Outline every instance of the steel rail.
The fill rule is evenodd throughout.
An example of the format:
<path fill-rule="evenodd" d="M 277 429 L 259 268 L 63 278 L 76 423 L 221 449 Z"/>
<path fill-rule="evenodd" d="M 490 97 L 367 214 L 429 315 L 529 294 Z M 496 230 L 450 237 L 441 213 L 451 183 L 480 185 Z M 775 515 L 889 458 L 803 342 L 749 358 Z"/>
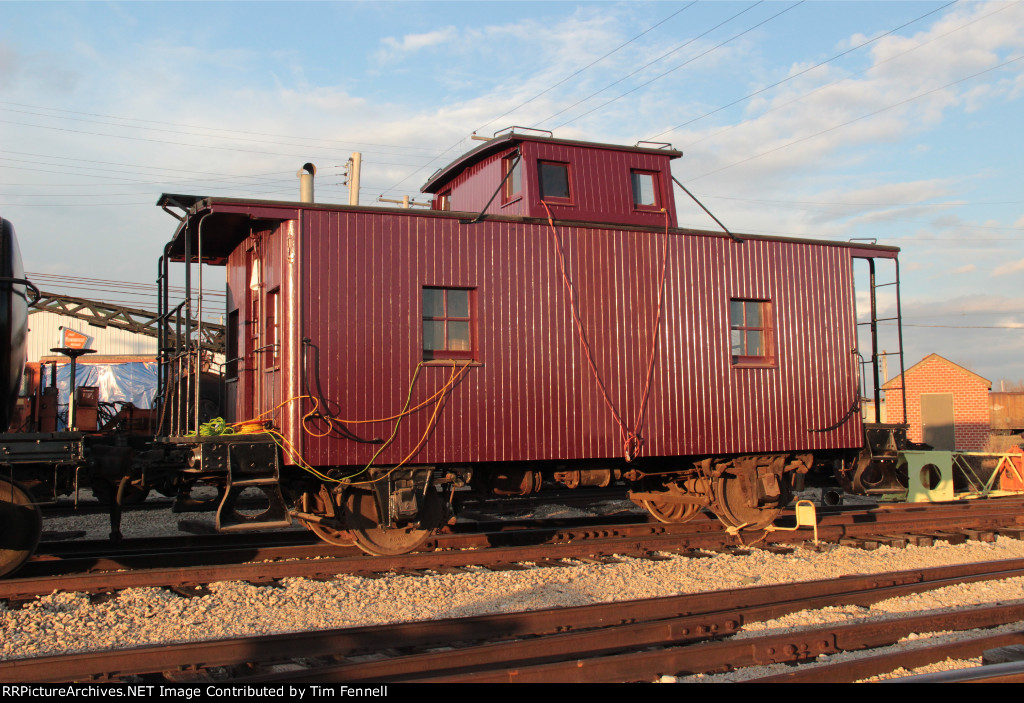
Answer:
<path fill-rule="evenodd" d="M 59 590 L 95 592 L 143 586 L 188 586 L 226 580 L 248 580 L 265 581 L 298 576 L 321 578 L 344 573 L 378 573 L 396 570 L 450 569 L 474 565 L 488 566 L 549 560 L 599 558 L 617 554 L 643 556 L 659 551 L 689 554 L 702 549 L 735 549 L 734 538 L 726 534 L 719 522 L 709 521 L 680 525 L 657 523 L 606 525 L 549 526 L 532 529 L 510 529 L 503 533 L 439 535 L 427 544 L 428 551 L 392 557 L 369 557 L 354 554 L 352 549 L 315 545 L 282 548 L 273 556 L 266 550 L 259 551 L 259 558 L 293 559 L 297 553 L 322 557 L 314 560 L 178 566 L 122 572 L 79 573 L 0 581 L 0 599 L 25 599 Z M 864 542 L 906 544 L 910 538 L 957 540 L 978 539 L 991 542 L 999 529 L 1019 538 L 1021 527 L 1005 526 L 1005 522 L 1024 520 L 1020 513 L 1005 513 L 1008 502 L 997 512 L 986 504 L 967 517 L 959 507 L 951 514 L 937 508 L 926 511 L 890 511 L 844 514 L 843 520 L 823 519 L 817 530 L 821 539 L 834 542 L 855 538 Z M 759 547 L 799 543 L 811 539 L 809 529 L 767 534 Z M 955 519 L 961 524 L 969 523 L 975 527 L 957 532 L 947 526 L 940 532 L 944 520 Z M 195 554 L 188 553 L 188 564 L 194 564 Z M 89 557 L 90 568 L 97 565 L 96 557 Z M 252 548 L 241 552 L 251 558 Z M 115 565 L 124 569 L 126 559 Z"/>
<path fill-rule="evenodd" d="M 965 669 L 905 677 L 890 681 L 894 683 L 1024 683 L 1024 661 L 986 665 Z M 1024 634 L 1016 641 L 1024 643 Z"/>
<path fill-rule="evenodd" d="M 901 639 L 914 633 L 983 628 L 1024 620 L 1024 600 L 1011 604 L 964 609 L 943 613 L 922 615 L 892 620 L 824 627 L 754 638 L 736 639 L 602 657 L 598 657 L 477 673 L 414 677 L 402 680 L 409 682 L 482 683 L 540 683 L 561 682 L 584 683 L 647 681 L 664 674 L 682 675 L 722 672 L 749 666 L 785 663 L 803 663 L 812 661 L 821 655 L 832 655 L 842 651 L 861 650 L 896 644 Z"/>
<path fill-rule="evenodd" d="M 989 649 L 1024 644 L 1024 631 L 1016 631 L 914 648 L 846 661 L 803 666 L 793 671 L 746 680 L 750 683 L 842 683 L 853 682 L 901 669 L 913 669 L 949 659 L 962 659 L 977 657 Z M 947 681 L 963 681 L 972 669 L 917 676 L 909 676 L 891 681 L 929 681 L 941 679 Z"/>
<path fill-rule="evenodd" d="M 0 681 L 73 681 L 218 666 L 285 661 L 298 657 L 347 656 L 398 648 L 450 645 L 455 641 L 493 643 L 461 648 L 450 652 L 414 655 L 379 663 L 365 661 L 292 674 L 276 673 L 249 680 L 346 680 L 404 680 L 430 672 L 463 670 L 468 666 L 493 666 L 600 655 L 628 648 L 694 642 L 734 632 L 745 623 L 813 607 L 849 603 L 864 605 L 897 595 L 928 590 L 955 583 L 1006 578 L 1024 574 L 1023 559 L 764 586 L 662 598 L 433 621 L 246 638 L 14 660 L 0 662 Z M 1024 603 L 1011 611 L 1024 619 Z M 498 639 L 523 638 L 512 642 L 493 644 Z"/>

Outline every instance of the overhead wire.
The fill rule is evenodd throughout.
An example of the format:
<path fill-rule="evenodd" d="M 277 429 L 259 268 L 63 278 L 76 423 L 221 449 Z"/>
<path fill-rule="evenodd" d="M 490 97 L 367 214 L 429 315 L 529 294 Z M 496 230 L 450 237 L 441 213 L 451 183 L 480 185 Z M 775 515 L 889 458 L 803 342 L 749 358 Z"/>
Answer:
<path fill-rule="evenodd" d="M 39 154 L 8 150 L 0 150 L 0 154 L 13 154 L 19 156 L 35 157 L 31 160 L 25 159 L 17 159 L 4 156 L 0 156 L 0 160 L 26 163 L 39 164 L 36 159 L 50 159 L 108 166 L 122 166 L 131 168 L 130 172 L 120 169 L 101 168 L 94 166 L 79 166 L 72 164 L 40 164 L 43 165 L 60 166 L 65 169 L 74 168 L 92 171 L 108 171 L 116 173 L 135 173 L 143 176 L 143 171 L 167 171 L 191 174 L 201 176 L 211 176 L 207 179 L 197 177 L 193 180 L 216 180 L 276 177 L 280 177 L 280 171 L 255 174 L 227 174 L 216 172 L 153 166 L 146 164 L 135 164 L 69 157 L 53 154 Z M 102 176 L 108 178 L 116 178 L 112 176 Z M 101 177 L 91 174 L 90 177 Z"/>
<path fill-rule="evenodd" d="M 23 103 L 5 102 L 0 101 L 0 106 L 15 106 L 13 107 L 5 107 L 1 109 L 11 110 L 17 112 L 24 112 L 41 116 L 52 117 L 56 117 L 60 118 L 59 115 L 51 115 L 37 111 L 44 110 L 54 113 L 60 113 L 70 115 L 85 115 L 91 117 L 100 117 L 112 120 L 118 120 L 122 122 L 139 122 L 147 124 L 167 125 L 174 127 L 180 127 L 192 130 L 203 130 L 207 132 L 211 132 L 225 134 L 230 138 L 235 134 L 258 136 L 272 137 L 280 139 L 283 135 L 279 135 L 263 132 L 227 129 L 214 127 L 208 127 L 197 125 L 192 125 L 167 121 L 151 120 L 142 120 L 135 118 L 130 118 L 98 113 L 81 112 L 61 109 L 59 108 L 49 108 L 38 106 L 28 105 Z M 583 67 L 561 80 L 550 86 L 525 102 L 521 103 L 511 110 L 498 117 L 491 120 L 483 125 L 484 126 L 491 124 L 502 117 L 520 108 L 564 83 L 602 60 L 613 54 L 651 31 L 692 6 L 692 3 L 691 3 L 658 22 L 635 36 L 629 40 L 619 45 L 614 49 L 601 57 Z M 372 146 L 379 146 L 388 148 L 407 149 L 415 149 L 423 151 L 428 149 L 421 147 L 402 147 L 398 145 L 385 145 L 369 143 Z M 128 125 L 106 122 L 102 122 L 99 120 L 90 120 L 94 122 L 100 122 L 106 124 L 111 124 L 115 126 L 127 127 L 143 129 L 153 129 L 155 128 L 143 127 L 139 127 L 136 125 Z M 339 140 L 308 140 L 304 137 L 286 137 L 291 139 L 313 141 L 322 141 L 341 144 L 347 144 L 350 142 L 343 142 Z M 911 21 L 914 22 L 922 18 L 939 11 L 949 6 L 950 2 L 933 10 Z M 397 191 L 399 185 L 406 180 L 410 176 L 407 176 L 390 188 L 384 190 L 387 192 L 392 192 Z M 839 55 L 840 56 L 844 55 L 849 52 L 862 47 L 880 38 L 881 37 L 877 37 L 862 44 Z M 583 114 L 570 121 L 574 121 L 585 115 L 600 109 L 611 102 L 615 102 L 613 100 Z M 905 23 L 894 29 L 881 36 L 885 36 L 911 23 Z M 441 156 L 436 156 L 421 167 L 420 165 L 418 168 L 428 165 Z M 545 121 L 564 112 L 564 110 L 545 119 Z M 191 134 L 191 132 L 185 132 L 175 131 L 175 133 Z M 29 110 L 17 110 L 14 108 L 29 108 Z M 201 145 L 187 145 L 201 148 L 205 148 Z M 26 197 L 37 197 L 35 193 L 30 196 L 26 193 Z M 633 92 L 644 85 L 641 85 L 629 92 Z M 53 204 L 48 203 L 46 204 L 38 204 L 44 206 L 48 206 Z M 620 98 L 628 94 L 630 94 L 627 92 L 619 96 Z M 121 204 L 142 204 L 140 203 L 118 203 Z M 448 148 L 444 153 L 451 150 L 454 146 Z M 411 164 L 390 164 L 393 165 L 413 165 Z M 577 102 L 568 109 L 581 103 Z M 757 92 L 759 93 L 769 88 L 765 88 Z M 246 178 L 246 176 L 236 176 L 239 178 Z M 745 12 L 752 8 L 748 8 L 742 12 Z M 567 122 L 558 126 L 563 126 L 569 122 Z M 67 118 L 70 119 L 83 119 L 81 118 Z M 202 136 L 215 136 L 213 135 L 199 135 Z M 103 135 L 106 136 L 118 136 L 116 135 Z M 30 112 L 30 110 L 34 110 L 37 112 Z M 460 140 L 457 144 L 462 142 L 464 140 Z M 67 206 L 69 204 L 58 204 Z M 633 75 L 637 72 L 634 72 L 629 75 Z M 719 108 L 715 112 L 724 108 Z M 791 77 L 786 80 L 790 80 L 793 78 Z M 173 131 L 175 130 L 163 130 L 166 131 Z M 756 6 L 756 3 L 750 7 Z M 594 95 L 584 99 L 584 101 L 590 97 Z M 698 120 L 702 118 L 694 118 Z M 172 144 L 176 142 L 168 142 Z M 255 193 L 259 191 L 251 191 Z M 656 61 L 665 56 L 655 60 Z M 737 14 L 732 17 L 738 16 Z M 714 113 L 708 113 L 705 115 Z M 677 127 L 671 129 L 677 129 Z M 27 204 L 30 206 L 33 204 Z"/>
<path fill-rule="evenodd" d="M 651 84 L 709 54 L 771 21 L 804 3 L 807 0 L 799 0 L 788 7 L 745 30 L 674 67 L 652 78 L 606 102 L 558 125 L 553 129 L 559 129 L 601 109 Z"/>
<path fill-rule="evenodd" d="M 44 279 L 69 285 L 86 284 L 102 285 L 111 288 L 124 288 L 140 290 L 156 290 L 156 284 L 118 280 L 85 277 L 62 274 L 55 274 L 40 272 L 29 273 L 27 275 L 35 278 Z M 211 289 L 204 289 L 203 295 L 224 296 L 224 292 Z M 173 293 L 185 293 L 185 287 L 170 286 L 169 290 Z"/>
<path fill-rule="evenodd" d="M 386 148 L 432 152 L 431 148 L 391 144 L 356 142 L 348 140 L 337 140 L 319 137 L 315 138 L 215 127 L 211 127 L 172 122 L 76 111 L 58 108 L 31 105 L 4 101 L 0 101 L 0 106 L 7 105 L 79 115 L 84 115 L 94 117 L 103 117 L 116 120 L 140 122 L 150 124 L 160 124 L 197 130 L 204 130 L 212 132 L 225 132 L 229 134 L 241 134 L 270 137 L 276 140 L 285 139 L 303 140 L 313 142 L 312 147 L 319 143 L 337 143 L 340 148 L 364 147 L 368 146 Z M 44 113 L 28 113 L 42 116 L 55 117 Z M 118 126 L 134 127 L 132 125 L 118 125 L 114 123 L 103 123 Z M 215 135 L 198 135 L 202 136 L 217 136 Z M 0 108 L 10 110 L 10 108 Z"/>
<path fill-rule="evenodd" d="M 984 20 L 988 19 L 999 13 L 1021 4 L 1021 0 L 1011 4 L 1003 6 L 985 15 L 974 19 L 946 32 L 875 63 L 869 67 L 853 74 L 814 89 L 785 102 L 774 106 L 759 114 L 759 118 L 799 102 L 822 91 L 835 86 L 900 58 Z M 714 133 L 680 146 L 680 150 L 686 150 L 709 139 L 716 138 L 726 133 L 750 123 L 746 122 L 730 125 Z"/>
<path fill-rule="evenodd" d="M 939 203 L 917 202 L 905 203 L 837 202 L 792 200 L 778 200 L 743 198 L 718 195 L 703 195 L 704 200 L 727 200 L 742 203 L 748 203 L 788 209 L 798 205 L 801 212 L 812 212 L 817 211 L 827 213 L 835 218 L 856 218 L 877 215 L 884 216 L 885 222 L 918 221 L 918 217 L 900 217 L 890 213 L 913 208 L 937 211 L 957 207 L 969 207 L 989 205 L 1015 204 L 1022 201 L 963 201 L 951 203 Z M 1024 232 L 1024 227 L 1020 227 L 972 224 L 964 225 L 964 229 L 1016 232 Z M 888 211 L 871 213 L 859 212 L 846 213 L 842 211 L 856 208 L 892 208 Z M 790 235 L 794 233 L 748 228 L 748 233 L 757 233 L 783 235 Z M 1024 241 L 1020 238 L 1008 237 L 1009 238 L 973 239 L 971 241 Z M 920 235 L 908 235 L 900 238 L 912 238 Z M 815 235 L 822 237 L 827 237 L 832 235 Z M 812 207 L 819 204 L 823 207 Z M 884 236 L 880 238 L 894 238 Z"/>
<path fill-rule="evenodd" d="M 901 106 L 953 86 L 973 79 L 1024 59 L 1024 54 L 1007 60 L 989 68 L 943 85 L 917 94 L 911 97 L 867 113 L 858 117 L 776 147 L 694 177 L 690 177 L 687 181 L 692 182 L 762 157 L 828 133 Z"/>
<path fill-rule="evenodd" d="M 166 144 L 174 146 L 206 150 L 212 150 L 286 157 L 300 159 L 309 159 L 309 153 L 301 154 L 245 148 L 237 146 L 226 146 L 211 144 L 202 144 L 119 134 L 115 134 L 28 123 L 0 119 L 0 124 L 5 124 L 40 129 L 140 142 Z M 420 166 L 420 164 L 400 163 L 392 163 L 388 165 L 405 166 Z M 319 151 L 338 151 L 341 149 L 332 147 L 328 148 L 321 147 Z"/>
<path fill-rule="evenodd" d="M 779 81 L 771 85 L 754 92 L 746 96 L 721 107 L 715 109 L 675 127 L 657 134 L 649 138 L 650 140 L 654 140 L 665 135 L 672 131 L 693 123 L 697 121 L 727 108 L 764 92 L 794 79 L 816 68 L 836 60 L 853 52 L 862 49 L 867 46 L 874 43 L 887 36 L 889 36 L 898 31 L 910 25 L 920 21 L 955 4 L 955 2 L 950 2 L 942 5 L 897 26 L 869 40 L 862 42 L 856 46 L 853 47 L 834 56 L 807 69 L 801 71 L 788 77 L 782 81 Z M 1010 6 L 1006 6 L 998 8 L 994 11 L 983 16 L 970 21 L 959 27 L 931 40 L 905 52 L 902 52 L 896 56 L 892 57 L 881 63 L 884 63 L 893 60 L 904 54 L 917 49 L 918 48 L 953 33 L 982 20 L 986 19 L 999 12 L 1009 9 Z M 662 56 L 649 63 L 620 80 L 613 83 L 599 91 L 594 93 L 580 101 L 578 101 L 572 105 L 539 122 L 535 123 L 535 126 L 543 124 L 559 114 L 562 114 L 573 107 L 574 107 L 602 92 L 612 85 L 616 84 L 635 74 L 659 60 L 666 55 Z M 647 85 L 670 72 L 670 71 L 661 74 L 653 79 L 644 83 L 621 95 L 617 98 L 606 102 L 568 121 L 561 124 L 553 129 L 557 129 L 600 109 L 610 104 L 616 100 L 629 94 Z M 778 13 L 769 19 L 772 19 L 782 13 Z M 975 74 L 974 76 L 968 77 L 968 79 L 976 76 L 981 74 Z M 953 83 L 943 87 L 945 88 L 956 83 Z M 798 143 L 799 139 L 797 142 L 791 142 L 790 144 Z M 787 11 L 796 5 L 786 9 Z M 924 97 L 922 95 L 915 97 Z M 680 66 L 675 67 L 680 68 L 683 64 Z M 850 122 L 840 126 L 844 126 Z M 735 16 L 729 19 L 732 20 Z M 1009 229 L 1016 229 L 1014 228 L 1006 228 Z M 818 135 L 811 135 L 812 137 Z M 695 178 L 689 180 L 696 180 Z M 783 146 L 778 148 L 784 148 Z M 716 27 L 722 25 L 717 25 Z M 877 114 L 877 112 L 872 114 Z M 872 115 L 867 115 L 866 117 Z M 818 134 L 825 133 L 822 132 Z M 777 149 L 773 151 L 779 150 Z"/>
<path fill-rule="evenodd" d="M 679 14 L 693 6 L 696 2 L 692 2 L 681 9 L 643 31 L 585 66 L 581 68 L 508 111 L 476 128 L 472 133 L 475 134 L 500 119 L 516 111 L 557 87 L 565 83 L 590 68 Z M 421 170 L 434 163 L 448 153 L 467 140 L 463 137 L 433 157 L 429 162 L 419 169 L 408 174 L 384 192 L 397 192 L 399 186 Z"/>
<path fill-rule="evenodd" d="M 646 141 L 653 141 L 674 131 L 680 129 L 752 98 L 774 88 L 789 82 L 816 69 L 833 62 L 849 54 L 859 50 L 948 7 L 954 4 L 959 0 L 952 0 L 945 4 L 913 19 L 848 49 L 828 59 L 795 73 L 789 75 L 785 78 L 746 95 L 731 102 L 650 137 Z"/>
<path fill-rule="evenodd" d="M 532 97 L 491 120 L 474 130 L 474 134 L 490 125 L 522 108 L 581 74 L 590 68 L 621 50 L 688 9 L 698 3 L 694 0 L 685 6 L 614 48 L 588 64 L 578 69 L 564 78 L 549 86 Z"/>
<path fill-rule="evenodd" d="M 805 0 L 798 0 L 797 2 L 767 18 L 747 29 L 735 35 L 729 39 L 686 61 L 670 69 L 624 93 L 561 124 L 553 129 L 557 129 L 573 122 L 583 117 L 603 108 L 612 103 L 687 65 L 693 61 L 710 53 L 718 49 L 728 43 L 746 34 L 789 11 L 805 2 Z M 704 32 L 696 37 L 692 38 L 634 71 L 622 78 L 606 86 L 600 90 L 575 103 L 532 125 L 535 128 L 592 98 L 613 86 L 637 74 L 646 68 L 693 43 L 699 39 L 759 5 L 766 0 L 758 0 L 758 1 Z M 432 163 L 449 151 L 450 151 L 465 140 L 461 139 L 445 150 L 429 163 Z M 396 188 L 417 172 L 414 171 L 395 184 L 394 189 Z M 550 88 L 523 104 L 524 105 L 550 90 Z M 484 127 L 496 121 L 499 117 L 484 124 Z M 635 37 L 637 38 L 647 33 L 648 30 Z M 618 50 L 617 49 L 605 55 L 605 57 Z M 559 85 L 565 82 L 564 80 L 555 85 Z M 581 70 L 589 68 L 591 64 Z M 689 5 L 682 9 L 688 9 Z M 667 18 L 658 24 L 662 24 Z M 521 105 L 513 110 L 518 109 Z M 630 40 L 627 44 L 634 40 Z"/>
<path fill-rule="evenodd" d="M 554 119 L 573 108 L 602 93 L 606 90 L 623 82 L 635 76 L 655 63 L 685 48 L 699 39 L 707 36 L 716 30 L 729 24 L 733 19 L 752 10 L 766 0 L 756 0 L 758 1 L 723 20 L 717 25 L 694 37 L 690 38 L 663 54 L 645 63 L 638 69 L 592 93 L 586 97 L 564 108 L 531 126 L 536 127 Z M 605 105 L 599 105 L 596 110 Z M 562 123 L 560 127 L 569 123 Z"/>
<path fill-rule="evenodd" d="M 911 323 L 904 322 L 902 326 L 905 327 L 928 328 L 968 329 L 1008 329 L 1024 331 L 1024 324 L 1012 325 L 973 326 L 965 325 L 934 325 Z"/>

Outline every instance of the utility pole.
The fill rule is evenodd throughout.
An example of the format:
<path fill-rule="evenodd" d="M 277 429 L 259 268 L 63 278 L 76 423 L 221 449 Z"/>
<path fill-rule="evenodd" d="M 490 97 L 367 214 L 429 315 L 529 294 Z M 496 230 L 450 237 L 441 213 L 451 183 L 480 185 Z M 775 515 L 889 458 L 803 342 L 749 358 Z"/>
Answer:
<path fill-rule="evenodd" d="M 361 164 L 361 152 L 354 152 L 346 164 L 345 174 L 346 176 L 344 183 L 349 189 L 349 205 L 359 205 L 359 199 L 360 176 Z"/>
<path fill-rule="evenodd" d="M 405 195 L 402 200 L 390 199 L 379 196 L 377 200 L 379 202 L 398 204 L 407 210 L 411 207 L 425 207 L 429 208 L 433 205 L 430 203 L 422 203 L 411 200 L 409 196 Z"/>

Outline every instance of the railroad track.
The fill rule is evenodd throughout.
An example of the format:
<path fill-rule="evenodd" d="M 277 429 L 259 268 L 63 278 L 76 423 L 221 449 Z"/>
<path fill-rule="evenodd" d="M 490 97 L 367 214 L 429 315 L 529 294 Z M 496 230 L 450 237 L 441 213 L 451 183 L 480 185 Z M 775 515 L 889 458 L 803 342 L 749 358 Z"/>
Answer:
<path fill-rule="evenodd" d="M 710 673 L 753 664 L 810 662 L 823 655 L 893 644 L 909 633 L 989 627 L 1024 620 L 1024 601 L 852 625 L 841 625 L 741 639 L 729 637 L 746 624 L 810 608 L 841 605 L 868 605 L 884 599 L 964 583 L 1024 576 L 1024 559 L 719 591 L 672 597 L 515 613 L 150 647 L 0 662 L 0 681 L 36 682 L 116 680 L 128 676 L 160 676 L 164 681 L 199 680 L 216 674 L 216 681 L 259 682 L 378 683 L 424 681 L 453 682 L 595 682 L 651 680 L 665 674 Z M 853 663 L 796 671 L 769 680 L 851 681 L 902 666 L 943 659 L 951 652 L 972 656 L 986 648 L 1024 643 L 1024 631 L 991 635 L 974 642 L 863 659 Z"/>
<path fill-rule="evenodd" d="M 477 565 L 493 569 L 519 568 L 524 563 L 558 567 L 561 560 L 606 560 L 618 555 L 654 557 L 665 552 L 697 557 L 707 550 L 742 554 L 748 547 L 741 538 L 727 533 L 719 522 L 705 515 L 687 524 L 673 525 L 630 517 L 630 522 L 593 518 L 550 521 L 524 520 L 475 524 L 469 532 L 449 531 L 430 541 L 428 551 L 392 557 L 367 557 L 356 549 L 308 541 L 307 533 L 277 533 L 269 537 L 198 540 L 191 550 L 183 549 L 182 538 L 167 538 L 152 544 L 122 545 L 119 556 L 72 546 L 40 556 L 28 565 L 27 576 L 0 581 L 0 599 L 26 600 L 58 590 L 97 593 L 136 587 L 195 588 L 215 581 L 242 580 L 265 583 L 288 577 L 329 578 L 339 574 L 410 573 L 444 572 Z M 831 509 L 819 513 L 818 536 L 825 541 L 870 549 L 879 546 L 929 545 L 937 540 L 958 543 L 971 539 L 991 542 L 999 534 L 1020 538 L 1024 532 L 1024 500 L 1002 500 L 926 505 L 899 504 L 858 509 Z M 745 538 L 759 549 L 784 549 L 811 541 L 813 531 L 806 529 L 763 533 Z M 264 544 L 267 539 L 286 544 Z"/>

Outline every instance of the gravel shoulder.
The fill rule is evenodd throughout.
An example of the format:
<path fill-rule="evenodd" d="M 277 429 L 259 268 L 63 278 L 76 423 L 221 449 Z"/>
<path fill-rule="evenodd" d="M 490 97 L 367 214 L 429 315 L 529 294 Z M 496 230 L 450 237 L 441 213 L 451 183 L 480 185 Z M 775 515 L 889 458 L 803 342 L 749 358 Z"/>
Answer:
<path fill-rule="evenodd" d="M 973 562 L 1024 558 L 1024 541 L 1002 538 L 993 543 L 939 544 L 932 547 L 882 548 L 871 551 L 836 546 L 821 552 L 799 549 L 788 556 L 757 550 L 743 556 L 721 554 L 699 559 L 675 556 L 659 561 L 620 557 L 620 563 L 598 565 L 578 563 L 568 567 L 492 572 L 480 567 L 463 573 L 423 576 L 389 575 L 377 579 L 343 575 L 325 582 L 293 577 L 273 586 L 234 582 L 212 583 L 208 592 L 191 598 L 158 588 L 129 589 L 103 602 L 78 593 L 54 593 L 15 609 L 0 604 L 0 626 L 5 631 L 0 658 L 8 659 L 166 643 L 509 612 L 643 598 Z M 740 636 L 755 636 L 787 628 L 1003 602 L 1024 598 L 1024 578 L 953 586 L 936 591 L 882 602 L 870 608 L 832 608 L 795 614 L 772 622 L 751 624 Z M 681 678 L 666 676 L 665 681 L 714 681 L 737 680 L 765 674 L 746 670 L 725 675 Z M 126 514 L 126 535 L 135 536 L 132 520 L 138 517 L 153 530 L 153 513 L 137 515 Z M 46 531 L 72 529 L 56 519 L 47 521 Z M 97 515 L 98 529 L 105 530 L 105 518 Z M 71 524 L 82 530 L 81 517 Z"/>

